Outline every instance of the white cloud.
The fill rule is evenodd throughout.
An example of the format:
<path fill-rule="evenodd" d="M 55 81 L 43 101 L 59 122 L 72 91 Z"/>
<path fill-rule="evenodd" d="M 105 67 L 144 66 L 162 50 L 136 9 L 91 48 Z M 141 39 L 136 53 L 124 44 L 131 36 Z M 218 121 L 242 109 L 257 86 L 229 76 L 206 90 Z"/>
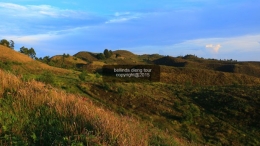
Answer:
<path fill-rule="evenodd" d="M 2 7 L 2 10 L 1 8 L 0 13 L 4 13 L 8 15 L 23 17 L 32 17 L 36 18 L 45 16 L 50 17 L 55 17 L 55 18 L 59 17 L 63 18 L 65 17 L 78 18 L 82 19 L 83 18 L 88 18 L 88 14 L 84 12 L 78 11 L 69 10 L 65 9 L 61 9 L 48 5 L 26 5 L 24 6 L 16 4 L 10 3 L 6 3 L 0 2 L 0 7 Z"/>
<path fill-rule="evenodd" d="M 121 16 L 128 15 L 131 13 L 129 12 L 116 12 L 114 15 L 117 17 Z"/>
<path fill-rule="evenodd" d="M 0 7 L 7 9 L 20 10 L 26 10 L 28 9 L 24 6 L 19 5 L 11 3 L 6 3 L 0 2 Z"/>
<path fill-rule="evenodd" d="M 204 47 L 208 48 L 213 50 L 210 50 L 214 52 L 212 53 L 218 53 L 220 48 L 221 48 L 221 45 L 219 44 L 216 45 L 208 44 Z"/>
<path fill-rule="evenodd" d="M 113 18 L 105 22 L 106 23 L 118 23 L 128 21 L 133 19 L 137 19 L 141 17 L 141 14 L 139 13 L 121 12 L 117 12 L 115 13 Z"/>
<path fill-rule="evenodd" d="M 24 44 L 37 45 L 42 42 L 47 42 L 45 41 L 53 40 L 59 38 L 59 36 L 55 34 L 35 34 L 37 35 L 32 35 L 16 36 L 7 36 L 3 37 L 9 40 L 14 40 L 14 42 L 20 44 Z"/>
<path fill-rule="evenodd" d="M 239 60 L 256 60 L 260 61 L 258 56 L 256 59 L 255 57 L 245 59 L 246 57 L 242 55 L 247 54 L 248 57 L 251 53 L 251 56 L 257 56 L 254 54 L 260 54 L 260 46 L 259 42 L 260 38 L 260 34 L 258 35 L 249 35 L 236 37 L 224 38 L 208 38 L 189 40 L 184 41 L 180 43 L 165 45 L 158 45 L 152 46 L 146 45 L 127 48 L 117 48 L 120 49 L 124 49 L 132 51 L 137 54 L 151 53 L 151 54 L 160 52 L 164 52 L 165 53 L 161 55 L 165 55 L 165 54 L 173 56 L 183 55 L 190 54 L 195 54 L 200 57 L 211 58 L 209 57 L 218 58 L 222 58 L 227 59 L 228 56 L 229 60 L 231 58 Z M 236 56 L 233 55 L 236 54 Z M 221 52 L 220 50 L 221 47 Z"/>

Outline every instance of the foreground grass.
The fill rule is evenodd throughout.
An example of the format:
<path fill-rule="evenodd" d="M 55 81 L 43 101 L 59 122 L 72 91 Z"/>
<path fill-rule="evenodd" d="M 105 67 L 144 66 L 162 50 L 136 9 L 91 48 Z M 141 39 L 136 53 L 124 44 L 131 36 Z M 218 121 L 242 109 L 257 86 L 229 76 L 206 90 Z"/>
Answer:
<path fill-rule="evenodd" d="M 55 89 L 42 83 L 34 81 L 26 82 L 22 81 L 17 77 L 9 73 L 4 72 L 0 70 L 0 141 L 0 145 L 135 145 L 178 145 L 174 138 L 166 134 L 152 128 L 148 128 L 147 125 L 142 124 L 134 118 L 127 116 L 120 116 L 112 112 L 99 108 L 86 99 L 76 95 L 66 93 Z"/>

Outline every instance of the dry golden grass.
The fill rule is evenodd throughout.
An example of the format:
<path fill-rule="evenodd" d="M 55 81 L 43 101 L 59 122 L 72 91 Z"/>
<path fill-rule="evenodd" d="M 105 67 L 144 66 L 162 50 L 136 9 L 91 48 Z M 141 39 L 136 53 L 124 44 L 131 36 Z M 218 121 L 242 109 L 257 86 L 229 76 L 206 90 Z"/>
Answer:
<path fill-rule="evenodd" d="M 161 66 L 161 68 L 160 81 L 164 83 L 182 84 L 199 85 L 224 85 L 241 84 L 245 84 L 249 85 L 252 84 L 257 85 L 255 84 L 260 84 L 260 79 L 256 77 L 250 76 L 243 74 L 234 73 L 230 73 L 215 71 L 202 69 L 186 68 L 181 68 L 169 67 Z"/>
<path fill-rule="evenodd" d="M 70 56 L 68 57 L 64 57 L 64 63 L 65 62 L 72 64 L 83 63 L 81 64 L 86 64 L 87 62 L 79 58 L 73 59 L 76 57 Z M 63 56 L 61 55 L 55 55 L 57 56 L 53 56 L 51 59 L 51 61 L 55 61 L 56 60 L 61 61 L 63 58 Z"/>
<path fill-rule="evenodd" d="M 75 56 L 79 58 L 83 58 L 82 59 L 90 62 L 99 60 L 95 57 L 94 58 L 95 55 L 89 52 L 87 52 L 81 51 L 83 52 L 78 52 L 78 53 L 73 56 Z"/>
<path fill-rule="evenodd" d="M 62 73 L 60 74 L 70 73 L 71 71 L 64 69 L 53 67 L 52 67 L 48 65 L 35 60 L 34 60 L 28 56 L 24 54 L 20 53 L 5 46 L 1 45 L 0 46 L 0 53 L 1 51 L 0 57 L 0 61 L 4 61 L 17 62 L 22 64 L 22 65 L 15 68 L 19 68 L 22 70 L 26 69 L 27 71 L 32 72 L 37 72 L 35 73 L 42 72 L 43 70 L 47 70 L 56 73 Z"/>
<path fill-rule="evenodd" d="M 65 130 L 72 133 L 76 133 L 80 134 L 86 132 L 85 123 L 90 123 L 94 128 L 94 132 L 96 136 L 94 140 L 95 143 L 103 145 L 137 146 L 142 146 L 149 145 L 149 140 L 150 142 L 152 136 L 156 134 L 162 134 L 161 132 L 157 132 L 157 133 L 153 130 L 142 124 L 136 119 L 132 117 L 125 116 L 121 116 L 92 104 L 91 100 L 74 94 L 69 94 L 41 83 L 33 80 L 29 82 L 25 82 L 21 81 L 19 77 L 13 75 L 0 70 L 0 95 L 3 95 L 7 88 L 12 90 L 7 93 L 13 97 L 16 102 L 13 103 L 13 111 L 22 111 L 35 110 L 38 106 L 46 105 L 50 110 L 53 109 L 62 117 L 68 117 L 73 120 L 74 118 L 74 124 L 69 123 L 68 121 L 64 121 L 63 123 L 66 128 Z M 165 135 L 165 138 L 174 139 L 174 143 L 179 140 L 169 135 Z M 23 105 L 27 105 L 27 109 L 23 109 Z M 23 134 L 19 130 L 17 134 Z M 184 145 L 182 141 L 179 145 Z M 24 121 L 21 119 L 21 123 Z M 13 132 L 17 132 L 15 129 Z"/>
<path fill-rule="evenodd" d="M 115 50 L 117 51 L 113 51 L 113 56 L 111 57 L 115 58 L 116 54 L 120 54 L 121 56 L 122 57 L 126 59 L 132 58 L 136 58 L 138 56 L 129 51 L 125 50 Z"/>
<path fill-rule="evenodd" d="M 1 54 L 0 56 L 0 60 L 7 61 L 16 61 L 22 63 L 24 63 L 29 62 L 34 60 L 32 59 L 26 55 L 23 54 L 15 51 L 16 50 L 13 50 L 5 46 L 1 45 L 0 46 L 0 50 Z"/>

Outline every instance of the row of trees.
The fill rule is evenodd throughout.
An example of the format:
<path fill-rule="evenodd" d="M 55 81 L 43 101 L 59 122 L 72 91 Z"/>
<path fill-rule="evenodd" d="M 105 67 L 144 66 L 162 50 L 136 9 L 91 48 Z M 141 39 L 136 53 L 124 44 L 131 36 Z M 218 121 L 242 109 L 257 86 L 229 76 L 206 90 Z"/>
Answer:
<path fill-rule="evenodd" d="M 96 54 L 98 55 L 96 57 L 99 59 L 105 59 L 110 58 L 113 54 L 113 52 L 111 50 L 105 49 L 103 53 Z"/>
<path fill-rule="evenodd" d="M 34 59 L 38 58 L 36 57 L 36 53 L 34 49 L 32 48 L 29 49 L 23 46 L 24 47 L 21 47 L 19 52 L 29 56 L 30 57 Z M 5 39 L 3 39 L 0 41 L 0 45 L 2 45 L 8 47 L 12 49 L 14 49 L 14 41 L 12 40 L 9 41 Z"/>
<path fill-rule="evenodd" d="M 12 49 L 14 49 L 14 41 L 13 40 L 7 41 L 6 39 L 2 39 L 0 42 L 0 45 L 3 45 Z"/>
<path fill-rule="evenodd" d="M 34 48 L 31 47 L 30 49 L 27 48 L 23 46 L 24 47 L 21 47 L 19 52 L 29 56 L 30 57 L 34 59 L 35 59 L 45 62 L 49 62 L 50 59 L 49 56 L 47 56 L 43 58 L 39 58 L 39 60 L 36 56 L 36 53 L 34 49 Z M 105 59 L 110 58 L 113 54 L 114 53 L 110 50 L 106 49 L 101 53 L 100 53 L 95 56 L 99 59 Z M 3 45 L 12 49 L 14 49 L 14 42 L 13 40 L 7 41 L 6 39 L 2 39 L 0 42 L 0 45 Z M 63 58 L 65 57 L 69 57 L 69 54 L 66 55 L 64 52 L 63 57 Z M 116 57 L 119 57 L 119 54 L 116 54 Z"/>
<path fill-rule="evenodd" d="M 20 52 L 24 54 L 29 56 L 30 57 L 34 59 L 36 59 L 36 53 L 34 49 L 32 48 L 29 49 L 23 46 L 23 47 L 20 48 Z"/>

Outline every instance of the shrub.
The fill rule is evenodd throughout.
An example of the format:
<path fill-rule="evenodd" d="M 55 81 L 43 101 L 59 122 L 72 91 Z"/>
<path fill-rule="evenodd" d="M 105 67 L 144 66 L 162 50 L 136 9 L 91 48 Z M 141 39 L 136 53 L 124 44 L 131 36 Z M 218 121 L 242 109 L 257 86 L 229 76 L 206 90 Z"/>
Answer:
<path fill-rule="evenodd" d="M 96 78 L 100 78 L 100 74 L 98 73 L 96 73 Z"/>
<path fill-rule="evenodd" d="M 103 86 L 104 89 L 108 91 L 109 89 L 110 91 L 110 87 L 108 83 L 104 83 Z"/>
<path fill-rule="evenodd" d="M 54 76 L 50 71 L 46 71 L 42 74 L 41 75 L 37 80 L 38 81 L 39 81 L 49 84 L 54 84 L 55 80 Z"/>
<path fill-rule="evenodd" d="M 86 71 L 82 71 L 80 75 L 79 74 L 79 78 L 81 81 L 85 81 L 85 78 L 87 74 Z"/>
<path fill-rule="evenodd" d="M 121 96 L 124 92 L 124 89 L 121 87 L 120 86 L 117 90 L 117 91 Z"/>

